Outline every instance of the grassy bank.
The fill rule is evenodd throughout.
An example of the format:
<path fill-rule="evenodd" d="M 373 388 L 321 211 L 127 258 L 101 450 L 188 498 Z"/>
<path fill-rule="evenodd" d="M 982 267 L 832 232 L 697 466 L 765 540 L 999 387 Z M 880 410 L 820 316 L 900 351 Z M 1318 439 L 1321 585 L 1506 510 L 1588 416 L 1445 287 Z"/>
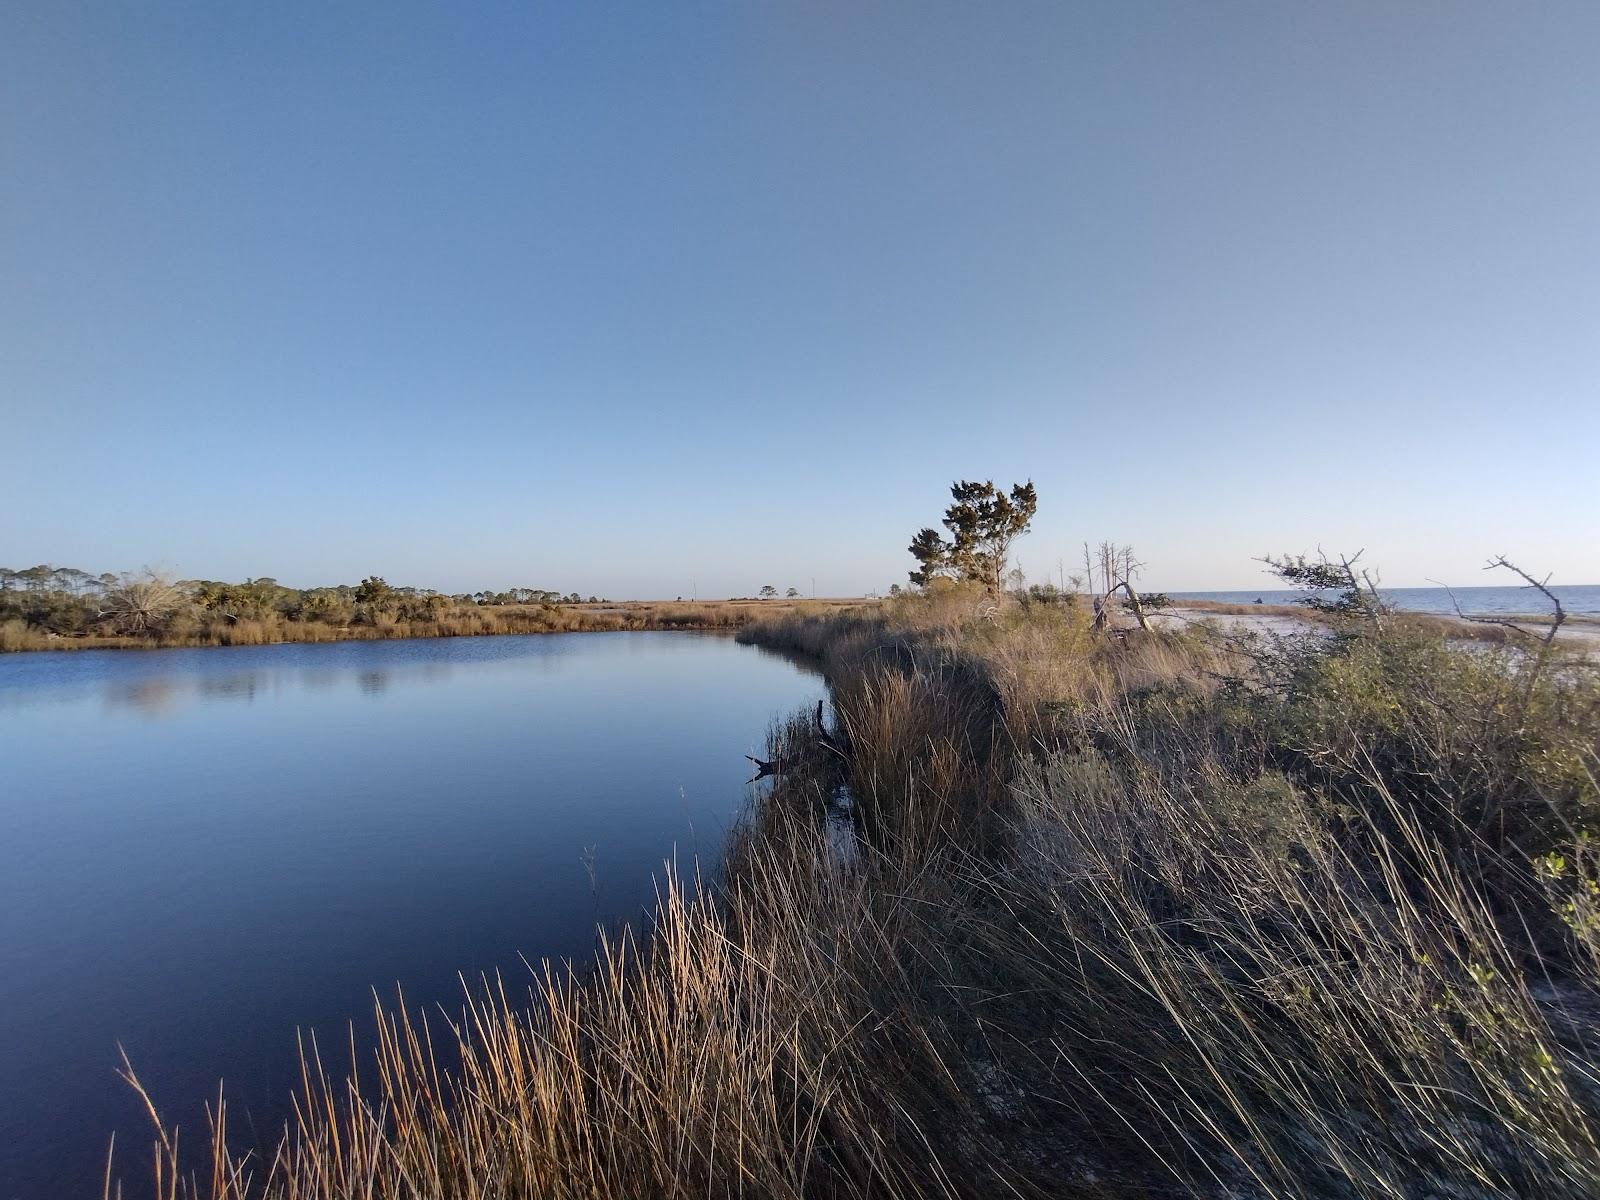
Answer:
<path fill-rule="evenodd" d="M 478 988 L 458 1023 L 428 1027 L 395 1013 L 358 1079 L 328 1078 L 311 1060 L 296 1120 L 280 1142 L 246 1159 L 219 1109 L 207 1168 L 180 1183 L 171 1130 L 155 1146 L 160 1194 L 199 1197 L 989 1196 L 1580 1197 L 1600 1192 L 1600 894 L 1595 847 L 1600 692 L 1588 663 L 1492 646 L 1462 652 L 1425 627 L 1349 624 L 1324 637 L 1243 643 L 1190 632 L 1097 631 L 1075 605 L 1003 603 L 954 587 L 866 611 L 788 614 L 747 628 L 740 636 L 822 662 L 835 699 L 828 726 L 803 713 L 772 730 L 773 788 L 751 808 L 715 889 L 667 892 L 649 935 L 614 943 L 594 972 Z"/>
<path fill-rule="evenodd" d="M 636 630 L 729 630 L 741 628 L 765 614 L 792 611 L 795 603 L 783 601 L 709 601 L 705 602 L 671 602 L 579 603 L 482 606 L 466 602 L 352 611 L 344 620 L 326 621 L 267 610 L 248 615 L 199 609 L 179 613 L 140 633 L 128 632 L 116 622 L 91 624 L 72 632 L 58 633 L 17 617 L 0 622 L 0 651 L 255 645 L 385 639 Z M 824 608 L 858 602 L 809 601 L 804 603 Z"/>

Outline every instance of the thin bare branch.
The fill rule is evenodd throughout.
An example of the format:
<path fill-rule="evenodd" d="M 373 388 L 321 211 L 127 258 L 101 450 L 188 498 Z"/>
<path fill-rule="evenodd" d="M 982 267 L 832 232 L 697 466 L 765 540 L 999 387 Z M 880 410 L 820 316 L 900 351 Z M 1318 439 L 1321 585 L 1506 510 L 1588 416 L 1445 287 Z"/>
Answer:
<path fill-rule="evenodd" d="M 1521 636 L 1534 640 L 1540 640 L 1540 635 L 1507 618 L 1470 614 L 1463 610 L 1458 598 L 1451 587 L 1441 581 L 1430 578 L 1426 581 L 1445 590 L 1450 599 L 1457 618 L 1467 623 L 1498 626 L 1509 630 Z"/>
<path fill-rule="evenodd" d="M 1536 579 L 1502 554 L 1491 559 L 1485 566 L 1484 570 L 1508 569 L 1526 581 L 1528 585 L 1540 592 L 1552 606 L 1553 614 L 1550 625 L 1542 640 L 1545 647 L 1550 647 L 1561 626 L 1565 623 L 1567 615 L 1561 601 L 1548 587 L 1549 575 L 1543 580 Z"/>

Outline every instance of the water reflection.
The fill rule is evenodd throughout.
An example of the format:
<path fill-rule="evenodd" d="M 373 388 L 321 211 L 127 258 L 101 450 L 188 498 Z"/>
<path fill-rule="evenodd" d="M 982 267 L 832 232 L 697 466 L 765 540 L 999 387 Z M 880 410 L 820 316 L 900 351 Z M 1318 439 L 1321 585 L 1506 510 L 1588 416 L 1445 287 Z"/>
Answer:
<path fill-rule="evenodd" d="M 202 1102 L 226 1078 L 240 1129 L 273 1127 L 294 1078 L 294 1029 L 303 1026 L 339 1043 L 347 1020 L 399 982 L 416 1006 L 456 1005 L 459 973 L 519 972 L 521 959 L 591 953 L 595 923 L 634 919 L 655 895 L 653 877 L 674 855 L 688 873 L 696 853 L 713 860 L 745 794 L 746 753 L 762 753 L 768 723 L 820 698 L 822 685 L 784 661 L 721 638 L 676 633 L 614 633 L 135 652 L 100 651 L 0 656 L 0 1081 L 0 1198 L 97 1195 L 108 1134 L 143 1135 L 143 1114 L 112 1074 L 121 1042 L 173 1120 L 204 1129 Z"/>
<path fill-rule="evenodd" d="M 203 678 L 196 683 L 199 695 L 211 699 L 235 699 L 251 701 L 266 682 L 265 674 L 256 672 L 242 672 L 216 678 Z"/>
<path fill-rule="evenodd" d="M 299 690 L 312 694 L 353 687 L 367 697 L 386 694 L 398 673 L 390 668 L 337 672 L 320 669 L 287 670 L 274 667 L 222 674 L 193 676 L 176 675 L 130 680 L 106 681 L 100 694 L 107 707 L 133 709 L 148 717 L 171 715 L 186 702 L 239 701 L 249 703 L 264 695 Z M 421 664 L 402 673 L 420 682 L 436 683 L 449 679 L 453 670 L 446 664 Z"/>
<path fill-rule="evenodd" d="M 278 690 L 284 681 L 278 674 L 266 671 L 239 671 L 226 674 L 194 677 L 166 675 L 132 681 L 108 681 L 101 694 L 106 707 L 113 709 L 131 709 L 146 717 L 171 717 L 180 709 L 194 702 L 231 701 L 251 702 L 264 693 Z"/>
<path fill-rule="evenodd" d="M 105 694 L 108 707 L 129 707 L 154 715 L 169 709 L 176 703 L 180 690 L 172 681 L 156 679 L 118 686 L 109 686 Z"/>

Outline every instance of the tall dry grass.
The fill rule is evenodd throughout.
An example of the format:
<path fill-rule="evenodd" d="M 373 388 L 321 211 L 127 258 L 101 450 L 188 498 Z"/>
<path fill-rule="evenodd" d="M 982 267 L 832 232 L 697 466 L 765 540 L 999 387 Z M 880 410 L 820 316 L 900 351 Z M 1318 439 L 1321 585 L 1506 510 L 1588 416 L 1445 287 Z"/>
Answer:
<path fill-rule="evenodd" d="M 1061 1097 L 1068 1130 L 1114 1123 L 1112 1160 L 1160 1166 L 1193 1190 L 1281 1196 L 1592 1196 L 1600 1189 L 1600 1107 L 1594 1038 L 1600 977 L 1579 958 L 1543 959 L 1383 783 L 1372 780 L 1388 806 L 1381 823 L 1360 814 L 1332 823 L 1321 799 L 1274 773 L 1233 780 L 1213 762 L 1181 771 L 1126 743 L 1121 754 L 1056 754 L 1030 770 L 1020 785 L 1018 860 L 996 891 L 1006 907 L 990 931 L 1018 986 L 1052 998 L 1014 1054 L 1033 1093 Z"/>
<path fill-rule="evenodd" d="M 747 828 L 737 847 L 737 868 L 717 895 L 668 885 L 643 945 L 626 934 L 603 948 L 595 970 L 578 976 L 547 969 L 526 989 L 486 980 L 453 1023 L 424 1022 L 399 1008 L 379 1011 L 380 1036 L 359 1073 L 338 1077 L 323 1070 L 316 1047 L 307 1045 L 294 1118 L 276 1144 L 251 1152 L 237 1148 L 220 1098 L 198 1152 L 189 1151 L 147 1098 L 158 1131 L 152 1150 L 154 1193 L 162 1197 L 585 1197 L 608 1196 L 911 1197 L 1017 1193 L 1020 1174 L 971 1133 L 981 1101 L 977 1075 L 951 1024 L 929 1018 L 946 985 L 925 928 L 929 886 L 945 887 L 907 858 L 834 854 L 805 817 L 769 812 L 760 833 Z"/>

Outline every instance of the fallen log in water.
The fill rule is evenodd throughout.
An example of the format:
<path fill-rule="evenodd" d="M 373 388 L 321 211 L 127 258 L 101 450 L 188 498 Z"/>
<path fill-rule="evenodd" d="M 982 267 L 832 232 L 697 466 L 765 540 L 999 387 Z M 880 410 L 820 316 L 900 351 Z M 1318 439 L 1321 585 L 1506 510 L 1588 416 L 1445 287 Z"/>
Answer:
<path fill-rule="evenodd" d="M 829 731 L 823 722 L 824 701 L 818 700 L 814 717 L 816 742 L 843 762 L 848 763 L 851 757 L 848 742 Z M 787 762 L 781 756 L 772 760 L 764 760 L 746 753 L 746 758 L 756 766 L 757 771 L 746 783 L 752 783 L 764 778 L 783 774 L 797 764 Z"/>

